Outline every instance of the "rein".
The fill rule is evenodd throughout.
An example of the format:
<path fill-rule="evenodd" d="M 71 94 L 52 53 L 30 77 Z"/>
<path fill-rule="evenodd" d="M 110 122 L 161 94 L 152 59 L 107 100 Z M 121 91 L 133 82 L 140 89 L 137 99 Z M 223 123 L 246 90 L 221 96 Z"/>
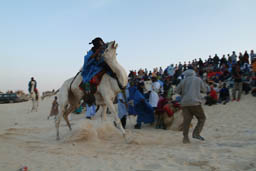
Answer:
<path fill-rule="evenodd" d="M 114 72 L 112 77 L 116 79 L 119 87 L 122 91 L 123 90 L 127 87 L 126 86 L 122 86 L 116 74 Z"/>
<path fill-rule="evenodd" d="M 71 92 L 71 87 L 73 83 L 76 78 L 82 71 L 79 71 L 75 76 L 71 82 L 70 85 L 69 89 L 70 89 Z"/>

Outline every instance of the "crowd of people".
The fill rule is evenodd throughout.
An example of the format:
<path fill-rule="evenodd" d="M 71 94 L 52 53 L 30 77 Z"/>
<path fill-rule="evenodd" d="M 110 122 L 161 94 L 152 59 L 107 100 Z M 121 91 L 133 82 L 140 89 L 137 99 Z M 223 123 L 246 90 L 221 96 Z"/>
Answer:
<path fill-rule="evenodd" d="M 256 95 L 256 55 L 252 49 L 249 55 L 247 51 L 245 51 L 237 56 L 234 50 L 230 56 L 230 54 L 224 55 L 220 58 L 217 54 L 209 57 L 203 61 L 201 58 L 186 62 L 177 64 L 172 64 L 164 69 L 162 67 L 153 69 L 153 71 L 149 71 L 146 69 L 141 69 L 137 71 L 130 71 L 128 76 L 129 80 L 128 85 L 125 90 L 119 93 L 115 101 L 118 107 L 118 114 L 124 129 L 126 126 L 126 118 L 130 115 L 137 115 L 137 122 L 134 126 L 135 129 L 141 129 L 143 124 L 153 124 L 156 119 L 155 113 L 167 112 L 169 117 L 172 117 L 175 110 L 170 107 L 165 107 L 169 102 L 174 106 L 182 108 L 184 118 L 183 127 L 183 134 L 184 136 L 183 143 L 189 143 L 188 132 L 191 121 L 194 115 L 199 121 L 193 132 L 193 138 L 204 140 L 200 133 L 202 131 L 204 123 L 206 119 L 203 109 L 201 106 L 204 101 L 206 105 L 226 104 L 232 101 L 239 102 L 242 98 L 242 94 L 249 94 L 250 90 L 255 97 Z M 90 119 L 96 114 L 96 107 L 94 103 L 86 105 L 86 118 Z M 166 128 L 164 124 L 160 122 L 161 123 L 156 125 L 156 128 Z M 201 95 L 202 91 L 206 93 L 203 101 Z M 179 94 L 178 96 L 174 96 L 174 94 Z"/>
<path fill-rule="evenodd" d="M 135 127 L 137 129 L 141 129 L 141 123 L 152 123 L 154 119 L 153 114 L 158 110 L 163 110 L 163 106 L 170 101 L 173 103 L 182 103 L 182 98 L 184 101 L 184 94 L 177 89 L 182 81 L 186 79 L 185 71 L 192 70 L 194 71 L 196 76 L 202 80 L 206 87 L 204 99 L 205 105 L 227 104 L 228 102 L 233 101 L 239 102 L 242 98 L 242 93 L 247 94 L 251 91 L 255 97 L 256 77 L 256 55 L 252 49 L 249 56 L 246 50 L 243 55 L 240 51 L 239 56 L 233 50 L 232 55 L 223 55 L 221 59 L 216 53 L 213 57 L 209 56 L 204 62 L 201 58 L 186 62 L 177 64 L 176 65 L 172 64 L 164 69 L 160 68 L 156 68 L 149 72 L 147 69 L 141 69 L 138 71 L 130 71 L 129 76 L 129 84 L 126 93 L 128 106 L 127 115 L 137 115 L 138 117 Z M 199 123 L 198 122 L 197 132 L 200 132 L 206 119 L 201 108 L 199 106 L 196 110 L 195 114 L 200 114 Z M 195 93 L 197 89 L 202 90 L 200 87 L 195 87 L 192 86 L 190 82 L 188 87 L 192 87 L 194 92 L 193 92 L 187 96 L 193 97 L 188 99 L 187 103 L 192 102 L 195 97 Z M 187 138 L 188 128 L 186 128 L 184 138 L 185 136 L 184 143 L 190 142 Z M 174 93 L 178 93 L 182 96 L 176 96 L 175 100 L 173 98 Z M 203 139 L 199 134 L 192 136 L 196 136 L 203 140 Z M 184 114 L 184 105 L 181 104 Z M 190 113 L 187 109 L 185 113 Z M 147 82 L 153 82 L 149 85 Z"/>
<path fill-rule="evenodd" d="M 180 81 L 184 78 L 184 72 L 188 69 L 193 69 L 199 77 L 209 85 L 208 90 L 208 95 L 206 98 L 206 104 L 209 105 L 220 103 L 226 104 L 229 100 L 235 101 L 233 100 L 240 101 L 242 92 L 249 93 L 253 86 L 255 86 L 256 60 L 256 55 L 252 49 L 249 56 L 246 50 L 243 55 L 240 51 L 239 56 L 237 56 L 235 51 L 232 52 L 232 55 L 227 54 L 227 58 L 224 54 L 221 59 L 216 53 L 214 57 L 209 56 L 209 58 L 204 61 L 201 58 L 190 61 L 186 62 L 177 64 L 175 66 L 172 64 L 165 69 L 159 68 L 155 68 L 152 72 L 145 69 L 140 69 L 138 72 L 134 71 L 130 71 L 129 78 L 137 79 L 141 82 L 148 80 L 152 80 L 153 83 L 157 79 L 161 86 L 161 91 L 162 95 L 171 86 L 177 86 Z M 233 90 L 230 98 L 229 89 Z"/>

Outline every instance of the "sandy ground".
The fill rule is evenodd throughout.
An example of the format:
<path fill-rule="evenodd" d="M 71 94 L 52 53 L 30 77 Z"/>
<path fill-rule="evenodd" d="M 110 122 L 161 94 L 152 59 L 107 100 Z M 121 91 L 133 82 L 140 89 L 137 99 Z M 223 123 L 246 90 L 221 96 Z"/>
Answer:
<path fill-rule="evenodd" d="M 29 170 L 34 171 L 99 171 L 126 170 L 149 171 L 153 170 L 170 171 L 179 171 L 183 170 L 196 171 L 202 170 L 207 171 L 232 171 L 245 170 L 256 171 L 256 99 L 250 95 L 242 96 L 241 102 L 231 102 L 225 105 L 204 106 L 207 119 L 202 135 L 207 139 L 203 142 L 191 138 L 191 144 L 185 145 L 182 144 L 182 133 L 177 131 L 155 129 L 151 126 L 146 125 L 140 130 L 133 129 L 134 121 L 128 120 L 128 126 L 127 130 L 129 137 L 133 140 L 127 145 L 117 129 L 113 127 L 111 115 L 108 115 L 108 121 L 103 122 L 98 115 L 94 120 L 86 120 L 83 114 L 78 115 L 72 114 L 72 131 L 70 131 L 62 119 L 60 130 L 61 141 L 56 141 L 56 136 L 54 124 L 54 119 L 47 120 L 47 116 L 50 110 L 52 97 L 40 102 L 39 112 L 28 112 L 31 107 L 31 102 L 27 102 L 14 104 L 0 104 L 0 171 L 15 171 L 23 166 L 27 166 Z M 196 121 L 194 118 L 193 124 L 194 126 Z"/>

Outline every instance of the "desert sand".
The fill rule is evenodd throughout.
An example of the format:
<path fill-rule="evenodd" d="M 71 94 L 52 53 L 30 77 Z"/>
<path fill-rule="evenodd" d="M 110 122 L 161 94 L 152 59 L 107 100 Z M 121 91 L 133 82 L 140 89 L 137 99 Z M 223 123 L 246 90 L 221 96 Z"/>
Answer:
<path fill-rule="evenodd" d="M 53 98 L 47 98 L 40 102 L 39 111 L 30 113 L 31 102 L 27 102 L 11 104 L 0 104 L 0 171 L 15 171 L 23 166 L 27 166 L 29 170 L 34 171 L 124 171 L 128 170 L 147 171 L 159 170 L 162 171 L 180 171 L 184 170 L 195 171 L 203 170 L 206 171 L 236 171 L 243 170 L 256 171 L 256 98 L 250 95 L 242 96 L 241 102 L 231 102 L 225 105 L 203 106 L 207 117 L 204 129 L 201 135 L 205 137 L 206 141 L 202 142 L 191 138 L 191 144 L 182 144 L 182 133 L 176 131 L 155 129 L 149 125 L 143 125 L 141 130 L 133 130 L 134 120 L 127 120 L 127 128 L 128 136 L 133 140 L 127 144 L 122 137 L 120 131 L 113 126 L 112 121 L 112 116 L 108 114 L 108 120 L 103 122 L 98 114 L 93 121 L 85 119 L 83 114 L 78 115 L 72 114 L 71 122 L 73 130 L 70 131 L 62 119 L 60 130 L 60 141 L 56 141 L 56 136 L 54 123 L 54 119 L 47 120 Z M 193 119 L 194 127 L 197 119 Z"/>

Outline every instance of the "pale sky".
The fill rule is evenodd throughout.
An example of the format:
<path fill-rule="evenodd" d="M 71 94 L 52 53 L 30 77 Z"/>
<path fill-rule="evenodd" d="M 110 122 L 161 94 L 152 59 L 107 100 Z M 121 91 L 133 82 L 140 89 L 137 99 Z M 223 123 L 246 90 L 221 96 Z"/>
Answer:
<path fill-rule="evenodd" d="M 105 42 L 115 40 L 119 44 L 117 58 L 127 71 L 142 68 L 165 67 L 170 64 L 192 60 L 200 57 L 204 59 L 216 53 L 220 56 L 230 53 L 234 50 L 238 52 L 252 49 L 256 50 L 256 36 L 255 32 L 256 6 L 256 0 L 131 0 L 127 1 L 121 0 L 46 0 L 42 1 L 28 0 L 11 0 L 0 2 L 0 59 L 1 63 L 0 82 L 0 91 L 21 89 L 27 92 L 28 82 L 33 75 L 37 81 L 40 92 L 59 88 L 64 81 L 76 74 L 83 64 L 83 57 L 91 47 L 88 43 L 96 37 L 102 37 Z"/>

